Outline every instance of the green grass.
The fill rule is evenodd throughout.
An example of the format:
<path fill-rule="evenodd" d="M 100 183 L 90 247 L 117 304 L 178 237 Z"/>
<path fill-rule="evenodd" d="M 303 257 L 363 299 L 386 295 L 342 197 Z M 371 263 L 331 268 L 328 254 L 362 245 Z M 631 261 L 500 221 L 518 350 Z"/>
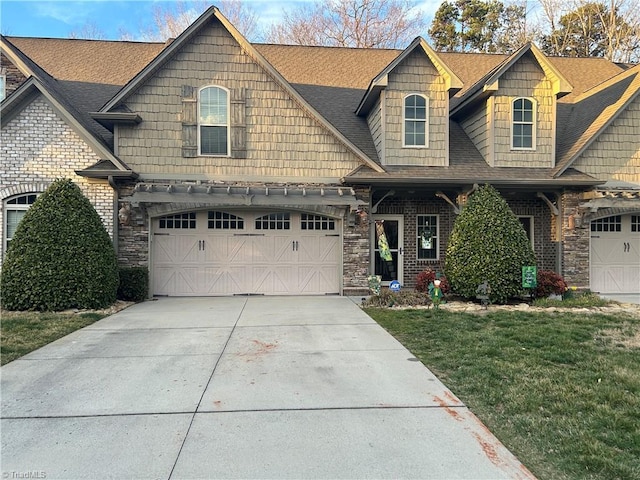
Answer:
<path fill-rule="evenodd" d="M 617 317 L 598 314 L 497 312 L 477 315 L 428 310 L 366 309 L 368 313 L 400 341 L 442 380 L 539 479 L 608 479 L 640 479 L 640 320 L 629 317 Z"/>
<path fill-rule="evenodd" d="M 607 299 L 601 298 L 599 295 L 591 293 L 582 293 L 569 296 L 561 300 L 542 298 L 534 300 L 533 305 L 539 307 L 559 307 L 568 308 L 581 307 L 585 308 L 592 307 L 601 307 L 609 305 L 614 302 Z"/>
<path fill-rule="evenodd" d="M 18 358 L 74 331 L 89 325 L 106 316 L 105 314 L 91 313 L 84 313 L 78 314 L 26 312 L 2 312 L 0 328 L 0 364 L 3 365 Z"/>

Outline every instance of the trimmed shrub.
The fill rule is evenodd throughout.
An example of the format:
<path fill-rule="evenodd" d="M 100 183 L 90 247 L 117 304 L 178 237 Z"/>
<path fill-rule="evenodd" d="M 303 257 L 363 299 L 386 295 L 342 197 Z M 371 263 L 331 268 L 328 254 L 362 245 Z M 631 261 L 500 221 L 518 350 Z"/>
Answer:
<path fill-rule="evenodd" d="M 522 294 L 522 266 L 535 265 L 535 257 L 523 227 L 506 202 L 492 185 L 481 186 L 470 198 L 456 219 L 446 252 L 445 263 L 445 273 L 453 292 L 467 298 L 475 298 L 478 286 L 487 280 L 491 290 L 489 298 L 492 303 L 505 303 L 509 298 Z"/>
<path fill-rule="evenodd" d="M 120 280 L 117 294 L 117 298 L 121 300 L 138 302 L 143 301 L 148 297 L 149 283 L 149 275 L 147 267 L 121 267 L 119 271 Z"/>
<path fill-rule="evenodd" d="M 567 289 L 567 285 L 562 276 L 550 270 L 539 270 L 537 273 L 537 286 L 533 293 L 536 298 L 545 298 L 553 294 L 558 295 L 564 295 Z"/>
<path fill-rule="evenodd" d="M 436 278 L 436 272 L 432 269 L 429 268 L 418 274 L 416 278 L 416 285 L 415 289 L 419 292 L 427 293 L 429 286 Z M 447 280 L 445 275 L 440 275 L 439 279 L 441 280 L 440 288 L 443 294 L 446 294 L 450 292 L 450 286 Z"/>
<path fill-rule="evenodd" d="M 72 308 L 105 308 L 115 301 L 119 281 L 117 261 L 111 240 L 99 216 L 89 201 L 70 179 L 56 180 L 36 201 L 26 213 L 19 225 L 11 241 L 4 261 L 1 275 L 2 305 L 4 309 L 15 310 L 57 311 Z"/>

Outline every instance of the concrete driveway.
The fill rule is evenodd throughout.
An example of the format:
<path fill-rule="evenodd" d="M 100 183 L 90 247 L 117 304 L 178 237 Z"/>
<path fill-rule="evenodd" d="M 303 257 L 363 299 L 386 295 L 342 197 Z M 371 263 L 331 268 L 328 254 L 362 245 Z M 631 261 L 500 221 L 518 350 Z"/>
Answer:
<path fill-rule="evenodd" d="M 90 479 L 306 478 L 530 479 L 534 478 L 429 370 L 347 297 L 236 297 L 228 298 L 165 298 L 138 304 L 72 334 L 1 368 L 2 408 L 2 478 Z"/>

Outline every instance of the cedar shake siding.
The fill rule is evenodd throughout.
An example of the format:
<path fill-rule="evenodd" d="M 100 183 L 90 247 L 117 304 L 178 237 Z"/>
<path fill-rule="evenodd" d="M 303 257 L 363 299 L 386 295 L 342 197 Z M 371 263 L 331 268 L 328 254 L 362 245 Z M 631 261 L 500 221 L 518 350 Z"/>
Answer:
<path fill-rule="evenodd" d="M 26 78 L 14 64 L 10 62 L 4 54 L 0 54 L 0 75 L 5 75 L 5 98 L 15 91 L 26 79 Z"/>
<path fill-rule="evenodd" d="M 572 165 L 583 172 L 598 178 L 636 183 L 640 183 L 640 131 L 637 127 L 640 123 L 640 96 L 638 96 L 599 136 Z"/>
<path fill-rule="evenodd" d="M 496 167 L 534 167 L 549 168 L 554 166 L 554 147 L 555 131 L 554 116 L 556 103 L 550 82 L 532 55 L 528 53 L 517 62 L 499 79 L 499 89 L 493 97 L 493 138 L 494 152 L 489 164 Z M 531 150 L 512 149 L 511 142 L 512 103 L 516 98 L 532 98 L 535 102 L 535 119 L 534 123 L 535 135 L 535 148 Z"/>
<path fill-rule="evenodd" d="M 491 154 L 489 149 L 492 145 L 490 139 L 490 131 L 489 133 L 490 121 L 488 115 L 491 98 L 489 98 L 487 104 L 481 104 L 472 112 L 466 117 L 460 121 L 460 124 L 483 157 L 488 162 L 493 159 L 493 155 Z"/>
<path fill-rule="evenodd" d="M 133 127 L 120 127 L 118 137 L 119 155 L 126 163 L 143 177 L 195 179 L 264 179 L 303 178 L 307 181 L 335 181 L 359 166 L 361 162 L 323 126 L 306 112 L 246 54 L 226 30 L 216 22 L 211 22 L 193 41 L 186 45 L 126 101 L 126 107 L 142 116 L 142 123 Z M 232 111 L 244 105 L 244 115 L 236 114 L 236 121 L 244 117 L 245 125 L 231 124 L 232 131 L 243 127 L 246 137 L 246 151 L 241 155 L 221 156 L 183 156 L 183 92 L 185 84 L 195 92 L 202 87 L 215 84 L 232 91 Z M 236 92 L 244 92 L 244 99 L 234 106 L 233 99 L 242 96 Z"/>
<path fill-rule="evenodd" d="M 448 96 L 443 78 L 424 53 L 416 49 L 389 74 L 388 86 L 384 91 L 384 104 L 383 111 L 385 139 L 384 144 L 384 165 L 440 166 L 448 166 L 448 130 L 449 122 L 448 113 L 449 109 Z M 426 147 L 403 147 L 404 107 L 404 98 L 410 94 L 422 94 L 428 98 L 428 141 Z"/>
<path fill-rule="evenodd" d="M 375 103 L 371 111 L 367 117 L 368 124 L 380 162 L 383 164 L 385 163 L 385 138 L 384 117 L 381 105 L 385 100 L 385 91 L 383 90 L 380 94 L 380 98 Z"/>

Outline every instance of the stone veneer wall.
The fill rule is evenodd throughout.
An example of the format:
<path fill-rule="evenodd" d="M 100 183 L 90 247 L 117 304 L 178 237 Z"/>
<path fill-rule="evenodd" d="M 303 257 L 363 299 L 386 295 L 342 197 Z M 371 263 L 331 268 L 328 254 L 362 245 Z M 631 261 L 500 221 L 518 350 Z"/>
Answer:
<path fill-rule="evenodd" d="M 368 293 L 369 257 L 369 231 L 368 216 L 361 222 L 357 214 L 355 224 L 347 218 L 343 219 L 343 287 L 345 295 L 359 295 Z M 124 266 L 146 266 L 150 268 L 149 245 L 150 220 L 143 207 L 132 208 L 131 218 L 128 225 L 120 225 L 118 239 L 119 244 L 118 253 L 119 263 Z M 119 185 L 119 193 L 121 199 L 133 195 L 134 181 Z M 368 189 L 356 189 L 358 198 L 367 203 L 369 196 Z M 189 209 L 187 204 L 185 210 Z"/>
<path fill-rule="evenodd" d="M 130 220 L 127 226 L 122 224 L 119 226 L 118 241 L 118 261 L 120 265 L 129 267 L 142 266 L 150 268 L 149 257 L 149 241 L 150 221 L 142 207 L 132 209 Z M 119 196 L 120 198 L 132 195 L 135 187 L 135 182 L 127 182 L 118 186 Z"/>
<path fill-rule="evenodd" d="M 370 222 L 370 215 L 368 210 L 364 210 L 362 215 L 356 214 L 355 225 L 351 225 L 348 219 L 343 222 L 343 291 L 344 295 L 364 295 L 369 293 L 368 288 L 368 282 L 367 278 L 370 273 Z M 356 189 L 356 193 L 359 198 L 365 201 L 369 200 L 369 191 L 365 189 Z"/>
<path fill-rule="evenodd" d="M 26 193 L 40 193 L 54 180 L 60 178 L 69 178 L 76 183 L 91 202 L 101 218 L 109 235 L 113 238 L 113 205 L 115 193 L 106 181 L 91 180 L 76 175 L 75 171 L 90 166 L 100 159 L 83 140 L 53 109 L 41 96 L 35 100 L 3 127 L 0 133 L 0 200 L 5 200 L 15 195 Z M 0 245 L 4 245 L 4 228 L 0 228 Z M 4 209 L 0 209 L 0 225 L 4 225 L 3 213 Z"/>
<path fill-rule="evenodd" d="M 590 286 L 589 269 L 590 241 L 590 226 L 588 222 L 580 227 L 576 226 L 573 230 L 569 230 L 569 216 L 576 213 L 576 208 L 581 202 L 581 198 L 582 192 L 568 191 L 562 193 L 563 237 L 563 275 L 566 282 L 571 286 L 586 288 Z"/>

